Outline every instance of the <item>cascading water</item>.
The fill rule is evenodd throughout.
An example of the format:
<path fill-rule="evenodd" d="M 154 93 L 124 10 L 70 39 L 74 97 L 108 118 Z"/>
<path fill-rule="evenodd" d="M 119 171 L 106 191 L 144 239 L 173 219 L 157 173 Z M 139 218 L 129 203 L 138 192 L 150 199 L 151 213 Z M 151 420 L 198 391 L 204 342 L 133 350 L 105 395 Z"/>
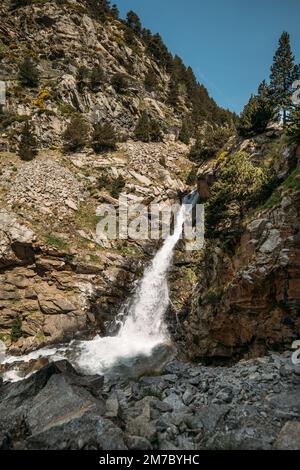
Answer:
<path fill-rule="evenodd" d="M 187 212 L 187 207 L 194 204 L 198 195 L 195 191 L 186 197 L 177 215 L 173 234 L 168 236 L 160 250 L 156 254 L 150 266 L 146 268 L 142 279 L 128 308 L 129 312 L 116 336 L 101 337 L 97 336 L 91 341 L 74 341 L 67 347 L 55 349 L 46 348 L 19 358 L 6 358 L 4 362 L 26 361 L 40 357 L 48 357 L 52 359 L 68 358 L 74 366 L 87 373 L 103 373 L 116 363 L 122 358 L 132 358 L 138 356 L 149 356 L 155 347 L 167 341 L 168 337 L 167 329 L 163 319 L 169 303 L 169 294 L 167 276 L 167 272 L 171 263 L 173 251 L 182 233 L 183 226 Z"/>

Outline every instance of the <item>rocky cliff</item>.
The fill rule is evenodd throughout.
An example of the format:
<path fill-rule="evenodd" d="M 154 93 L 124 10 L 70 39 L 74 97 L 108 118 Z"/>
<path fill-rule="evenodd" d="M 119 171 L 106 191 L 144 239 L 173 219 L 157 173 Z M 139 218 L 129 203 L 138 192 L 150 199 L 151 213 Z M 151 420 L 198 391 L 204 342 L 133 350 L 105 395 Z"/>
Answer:
<path fill-rule="evenodd" d="M 231 202 L 231 217 L 234 212 L 235 236 L 233 243 L 228 247 L 233 228 L 226 219 L 227 226 L 219 231 L 217 236 L 208 237 L 199 266 L 199 280 L 193 305 L 184 323 L 184 334 L 188 339 L 190 357 L 224 362 L 243 357 L 256 357 L 270 350 L 279 350 L 290 349 L 292 342 L 300 336 L 299 300 L 300 296 L 299 257 L 299 150 L 285 142 L 281 134 L 269 132 L 256 138 L 240 142 L 228 151 L 229 156 L 242 150 L 248 152 L 249 158 L 260 168 L 267 166 L 268 175 L 272 174 L 276 184 L 260 204 L 253 204 L 242 216 L 236 205 L 236 201 Z M 209 201 L 214 182 L 218 181 L 220 168 L 228 156 L 220 155 L 199 167 L 198 186 L 204 200 Z M 232 187 L 239 182 L 232 179 Z M 237 230 L 236 217 L 239 225 Z"/>

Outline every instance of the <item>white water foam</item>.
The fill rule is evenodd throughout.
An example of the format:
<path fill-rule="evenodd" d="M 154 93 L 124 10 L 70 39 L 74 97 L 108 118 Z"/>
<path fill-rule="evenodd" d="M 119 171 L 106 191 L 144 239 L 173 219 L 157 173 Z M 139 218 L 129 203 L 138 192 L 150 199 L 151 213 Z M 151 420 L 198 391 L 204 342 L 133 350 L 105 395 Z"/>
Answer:
<path fill-rule="evenodd" d="M 66 358 L 76 367 L 87 373 L 96 374 L 103 373 L 117 362 L 121 358 L 130 358 L 139 355 L 150 356 L 153 348 L 169 340 L 167 330 L 164 320 L 164 316 L 169 304 L 169 293 L 167 277 L 167 272 L 171 263 L 174 248 L 182 234 L 183 225 L 186 215 L 186 207 L 183 203 L 177 216 L 173 234 L 168 236 L 161 248 L 154 257 L 150 266 L 145 270 L 144 275 L 129 306 L 129 313 L 116 336 L 101 337 L 97 335 L 92 341 L 72 341 L 68 347 L 54 349 L 46 348 L 39 350 L 25 356 L 17 357 L 6 357 L 3 362 L 11 363 L 46 357 L 52 360 Z M 193 202 L 194 197 L 192 193 L 185 201 L 186 205 Z"/>

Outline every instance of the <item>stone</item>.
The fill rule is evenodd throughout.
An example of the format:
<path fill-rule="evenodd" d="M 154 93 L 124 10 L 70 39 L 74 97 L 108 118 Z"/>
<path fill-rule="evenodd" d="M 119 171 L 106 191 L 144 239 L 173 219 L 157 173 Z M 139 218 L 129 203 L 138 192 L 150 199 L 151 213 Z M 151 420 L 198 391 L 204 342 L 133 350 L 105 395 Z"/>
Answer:
<path fill-rule="evenodd" d="M 115 398 L 109 398 L 106 402 L 106 409 L 105 416 L 108 418 L 117 418 L 119 415 L 119 403 L 117 399 Z"/>
<path fill-rule="evenodd" d="M 74 203 L 74 201 L 68 199 L 65 201 L 65 205 L 71 209 L 75 211 L 77 211 L 78 210 L 78 206 Z"/>
<path fill-rule="evenodd" d="M 300 450 L 300 421 L 288 421 L 282 428 L 274 445 L 274 448 L 280 450 Z"/>
<path fill-rule="evenodd" d="M 280 233 L 278 229 L 272 229 L 269 234 L 268 238 L 267 239 L 260 248 L 260 251 L 263 253 L 269 253 L 273 251 L 279 245 L 281 241 Z"/>
<path fill-rule="evenodd" d="M 163 402 L 170 406 L 175 410 L 178 410 L 186 408 L 183 402 L 179 396 L 173 392 L 171 393 L 165 398 L 164 398 Z"/>
<path fill-rule="evenodd" d="M 83 410 L 81 416 L 79 413 L 77 417 L 71 417 L 66 421 L 57 423 L 58 425 L 45 430 L 39 433 L 34 434 L 26 440 L 26 448 L 30 449 L 61 450 L 67 449 L 70 450 L 90 449 L 109 450 L 126 450 L 127 446 L 125 443 L 123 432 L 111 422 L 92 412 Z"/>
<path fill-rule="evenodd" d="M 130 450 L 151 450 L 152 446 L 150 442 L 146 439 L 142 437 L 129 435 L 130 436 L 126 436 L 125 440 L 128 448 Z"/>

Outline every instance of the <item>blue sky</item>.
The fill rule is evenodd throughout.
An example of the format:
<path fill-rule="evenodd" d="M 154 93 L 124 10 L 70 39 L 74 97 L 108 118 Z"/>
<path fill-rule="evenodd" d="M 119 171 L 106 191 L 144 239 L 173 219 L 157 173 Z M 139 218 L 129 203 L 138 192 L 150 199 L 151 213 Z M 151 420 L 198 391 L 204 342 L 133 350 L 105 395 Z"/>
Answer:
<path fill-rule="evenodd" d="M 192 67 L 199 81 L 206 86 L 211 96 L 221 105 L 239 113 L 248 100 L 251 93 L 256 92 L 258 86 L 261 81 L 269 78 L 269 71 L 280 34 L 285 30 L 291 34 L 291 42 L 297 63 L 300 63 L 300 0 L 111 0 L 119 6 L 122 18 L 130 8 L 138 13 L 145 27 L 160 33 L 171 52 L 180 56 L 186 64 Z"/>

